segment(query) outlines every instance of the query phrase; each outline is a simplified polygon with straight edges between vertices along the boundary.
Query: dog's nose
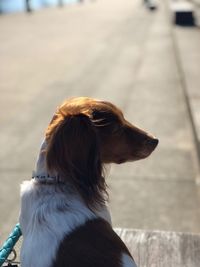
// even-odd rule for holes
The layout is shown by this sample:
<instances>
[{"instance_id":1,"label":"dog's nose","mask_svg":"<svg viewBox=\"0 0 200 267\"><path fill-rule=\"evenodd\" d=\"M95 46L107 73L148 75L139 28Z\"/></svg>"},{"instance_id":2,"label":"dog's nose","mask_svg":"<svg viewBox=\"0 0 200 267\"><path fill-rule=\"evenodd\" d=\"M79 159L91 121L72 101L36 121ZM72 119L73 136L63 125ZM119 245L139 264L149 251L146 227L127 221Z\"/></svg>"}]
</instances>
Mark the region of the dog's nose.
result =
<instances>
[{"instance_id":1,"label":"dog's nose","mask_svg":"<svg viewBox=\"0 0 200 267\"><path fill-rule=\"evenodd\" d=\"M159 140L155 138L151 140L152 145L156 147L158 145L159 141Z\"/></svg>"},{"instance_id":2,"label":"dog's nose","mask_svg":"<svg viewBox=\"0 0 200 267\"><path fill-rule=\"evenodd\" d=\"M154 148L158 145L159 141L157 138L148 138L145 143L146 145L154 147Z\"/></svg>"}]
</instances>

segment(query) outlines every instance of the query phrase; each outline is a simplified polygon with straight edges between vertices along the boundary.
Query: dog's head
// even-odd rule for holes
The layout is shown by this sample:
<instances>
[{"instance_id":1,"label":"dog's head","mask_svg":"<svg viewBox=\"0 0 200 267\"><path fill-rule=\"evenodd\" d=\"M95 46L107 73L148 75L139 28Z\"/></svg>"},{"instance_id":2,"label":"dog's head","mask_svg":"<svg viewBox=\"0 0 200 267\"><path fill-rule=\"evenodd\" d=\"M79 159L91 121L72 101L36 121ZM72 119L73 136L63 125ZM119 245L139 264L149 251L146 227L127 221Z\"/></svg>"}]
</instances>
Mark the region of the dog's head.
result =
<instances>
[{"instance_id":1,"label":"dog's head","mask_svg":"<svg viewBox=\"0 0 200 267\"><path fill-rule=\"evenodd\" d=\"M148 133L132 124L125 119L121 110L109 102L83 97L78 97L65 101L58 109L47 130L47 140L51 140L56 130L62 125L64 121L68 120L70 116L85 115L91 123L91 125L95 128L100 146L101 161L104 163L121 163L129 161L134 161L146 158L151 154L158 144L158 140ZM80 133L79 137L83 140L84 134L81 123L76 130ZM74 135L70 143L76 145L78 141ZM69 143L69 140L66 135L65 143ZM85 146L89 145L86 141ZM72 127L70 131L74 131ZM87 140L90 141L88 136Z\"/></svg>"},{"instance_id":2,"label":"dog's head","mask_svg":"<svg viewBox=\"0 0 200 267\"><path fill-rule=\"evenodd\" d=\"M121 163L129 161L133 161L143 159L149 156L158 144L158 140L146 132L133 125L125 119L121 110L109 102L83 97L67 100L59 107L50 124L46 132L47 148L46 158L47 162L47 166L49 170L60 173L64 176L71 177L75 186L79 183L79 191L84 190L86 194L90 194L87 189L91 187L91 192L96 189L96 194L99 189L104 189L105 181L102 181L102 163Z\"/></svg>"}]
</instances>

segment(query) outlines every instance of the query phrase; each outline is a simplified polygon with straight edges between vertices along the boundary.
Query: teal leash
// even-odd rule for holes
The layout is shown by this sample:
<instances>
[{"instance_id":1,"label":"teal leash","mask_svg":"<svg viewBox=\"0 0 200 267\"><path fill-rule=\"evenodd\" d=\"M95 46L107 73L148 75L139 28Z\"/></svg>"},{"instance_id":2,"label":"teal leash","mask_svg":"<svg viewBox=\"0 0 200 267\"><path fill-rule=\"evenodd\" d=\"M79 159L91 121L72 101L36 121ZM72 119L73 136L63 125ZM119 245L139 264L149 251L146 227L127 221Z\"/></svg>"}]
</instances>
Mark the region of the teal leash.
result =
<instances>
[{"instance_id":1,"label":"teal leash","mask_svg":"<svg viewBox=\"0 0 200 267\"><path fill-rule=\"evenodd\" d=\"M0 250L0 266L4 265L3 264L7 259L11 252L12 252L15 245L21 236L22 234L19 223L17 224L8 238L5 242Z\"/></svg>"}]
</instances>

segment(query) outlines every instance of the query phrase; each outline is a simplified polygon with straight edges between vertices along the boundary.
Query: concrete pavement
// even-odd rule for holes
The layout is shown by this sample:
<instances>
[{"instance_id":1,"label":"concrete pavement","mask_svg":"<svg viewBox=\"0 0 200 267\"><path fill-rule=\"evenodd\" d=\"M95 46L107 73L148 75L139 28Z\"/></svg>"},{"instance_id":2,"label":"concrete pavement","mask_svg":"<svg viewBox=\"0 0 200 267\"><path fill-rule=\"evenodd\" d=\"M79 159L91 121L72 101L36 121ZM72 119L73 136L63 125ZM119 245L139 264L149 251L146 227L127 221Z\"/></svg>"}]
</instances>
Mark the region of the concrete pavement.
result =
<instances>
[{"instance_id":1,"label":"concrete pavement","mask_svg":"<svg viewBox=\"0 0 200 267\"><path fill-rule=\"evenodd\" d=\"M109 100L122 108L127 119L153 133L160 139L159 147L148 160L121 165L113 165L109 172L108 182L110 187L110 204L114 226L134 228L200 232L200 217L198 187L196 181L198 170L196 146L182 81L182 74L187 81L186 72L194 76L194 72L182 63L188 61L189 54L185 55L189 46L199 53L196 41L199 37L199 32L194 30L172 29L166 4L160 3L157 12L150 12L142 5L142 1L116 0L101 0L80 5L74 5L60 9L49 9L38 11L31 15L23 14L16 14L0 17L0 90L1 94L0 103L1 108L0 159L1 186L0 191L0 239L3 240L18 219L19 207L19 185L22 180L30 178L43 133L57 105L66 97L85 95ZM197 63L190 58L190 65L198 74ZM182 60L177 62L177 51L174 45L174 33L178 51ZM188 83L185 89L194 87ZM180 71L180 63L185 72ZM196 40L187 38L192 35Z\"/></svg>"}]
</instances>

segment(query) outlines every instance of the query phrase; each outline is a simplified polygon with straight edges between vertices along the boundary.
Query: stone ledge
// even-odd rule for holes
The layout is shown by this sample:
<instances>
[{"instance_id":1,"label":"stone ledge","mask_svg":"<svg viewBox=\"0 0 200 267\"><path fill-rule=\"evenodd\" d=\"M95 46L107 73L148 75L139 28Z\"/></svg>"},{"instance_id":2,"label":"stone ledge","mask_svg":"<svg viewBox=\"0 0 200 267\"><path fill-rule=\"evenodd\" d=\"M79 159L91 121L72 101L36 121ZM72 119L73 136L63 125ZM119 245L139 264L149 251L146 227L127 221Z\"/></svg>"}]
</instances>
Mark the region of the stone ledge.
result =
<instances>
[{"instance_id":1,"label":"stone ledge","mask_svg":"<svg viewBox=\"0 0 200 267\"><path fill-rule=\"evenodd\" d=\"M136 263L140 267L180 267L199 267L200 261L200 234L196 234L176 232L156 231L150 231L127 229L119 228L115 229L117 233L122 239L126 244L134 258Z\"/></svg>"}]
</instances>

